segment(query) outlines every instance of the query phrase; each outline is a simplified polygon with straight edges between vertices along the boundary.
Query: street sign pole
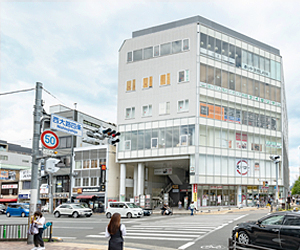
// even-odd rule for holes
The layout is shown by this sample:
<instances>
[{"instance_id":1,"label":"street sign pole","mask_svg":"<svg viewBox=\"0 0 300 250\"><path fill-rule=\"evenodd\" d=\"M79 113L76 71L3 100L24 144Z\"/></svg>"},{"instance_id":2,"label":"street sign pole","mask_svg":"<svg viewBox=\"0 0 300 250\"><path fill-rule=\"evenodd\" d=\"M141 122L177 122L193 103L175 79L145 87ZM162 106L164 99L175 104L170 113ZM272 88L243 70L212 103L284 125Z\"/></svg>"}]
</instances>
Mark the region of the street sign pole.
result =
<instances>
[{"instance_id":1,"label":"street sign pole","mask_svg":"<svg viewBox=\"0 0 300 250\"><path fill-rule=\"evenodd\" d=\"M37 208L37 204L38 196L37 198L38 190L37 192L38 184L38 167L39 159L38 161L39 152L40 128L40 123L42 112L42 90L43 86L42 83L38 82L36 84L35 97L34 114L33 112L34 118L33 134L32 147L32 158L31 181L31 188L30 207L28 219L28 225L29 227L31 215L32 216L33 215ZM33 237L32 235L28 235L27 242L27 244L33 244Z\"/></svg>"}]
</instances>

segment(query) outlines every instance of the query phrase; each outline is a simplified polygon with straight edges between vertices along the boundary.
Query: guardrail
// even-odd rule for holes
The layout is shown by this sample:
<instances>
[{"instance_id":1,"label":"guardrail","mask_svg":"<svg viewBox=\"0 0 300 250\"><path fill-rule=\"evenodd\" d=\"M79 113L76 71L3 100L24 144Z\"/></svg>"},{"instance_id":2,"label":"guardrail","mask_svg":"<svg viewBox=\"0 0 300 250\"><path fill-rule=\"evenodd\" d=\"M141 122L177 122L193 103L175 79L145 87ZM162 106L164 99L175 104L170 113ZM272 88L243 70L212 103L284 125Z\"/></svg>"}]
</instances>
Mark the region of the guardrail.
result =
<instances>
[{"instance_id":1,"label":"guardrail","mask_svg":"<svg viewBox=\"0 0 300 250\"><path fill-rule=\"evenodd\" d=\"M10 241L27 240L28 234L28 224L0 224L0 241ZM43 235L43 239L47 239L49 243L51 240L52 242L52 236L53 224L51 221L51 225L44 230Z\"/></svg>"},{"instance_id":2,"label":"guardrail","mask_svg":"<svg viewBox=\"0 0 300 250\"><path fill-rule=\"evenodd\" d=\"M269 248L253 245L250 244L244 245L237 242L236 239L229 238L228 241L228 249L231 250L276 250L272 248Z\"/></svg>"}]
</instances>

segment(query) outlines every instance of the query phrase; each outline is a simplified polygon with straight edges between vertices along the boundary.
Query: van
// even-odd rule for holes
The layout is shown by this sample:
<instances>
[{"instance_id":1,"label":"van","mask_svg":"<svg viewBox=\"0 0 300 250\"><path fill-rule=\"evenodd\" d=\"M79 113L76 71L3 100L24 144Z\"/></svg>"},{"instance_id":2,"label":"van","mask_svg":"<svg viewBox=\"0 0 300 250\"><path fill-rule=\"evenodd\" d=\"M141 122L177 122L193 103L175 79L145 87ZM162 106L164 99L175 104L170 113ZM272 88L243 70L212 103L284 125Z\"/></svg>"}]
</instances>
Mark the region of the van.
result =
<instances>
[{"instance_id":1,"label":"van","mask_svg":"<svg viewBox=\"0 0 300 250\"><path fill-rule=\"evenodd\" d=\"M29 216L29 204L27 203L11 203L7 205L6 214L7 217L14 216L20 216L22 217Z\"/></svg>"},{"instance_id":2,"label":"van","mask_svg":"<svg viewBox=\"0 0 300 250\"><path fill-rule=\"evenodd\" d=\"M143 210L132 202L109 202L108 205L106 213L106 217L109 218L115 213L119 213L121 216L122 217L132 218L133 217L142 217L143 215Z\"/></svg>"}]
</instances>

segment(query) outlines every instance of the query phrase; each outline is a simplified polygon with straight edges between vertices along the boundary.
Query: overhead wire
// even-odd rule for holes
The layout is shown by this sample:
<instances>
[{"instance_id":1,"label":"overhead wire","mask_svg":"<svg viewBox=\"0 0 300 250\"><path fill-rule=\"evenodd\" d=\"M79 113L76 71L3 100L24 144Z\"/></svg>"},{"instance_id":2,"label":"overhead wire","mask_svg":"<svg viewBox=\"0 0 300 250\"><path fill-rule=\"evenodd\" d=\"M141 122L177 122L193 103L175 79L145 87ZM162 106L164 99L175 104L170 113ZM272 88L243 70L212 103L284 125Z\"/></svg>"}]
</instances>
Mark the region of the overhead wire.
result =
<instances>
[{"instance_id":1,"label":"overhead wire","mask_svg":"<svg viewBox=\"0 0 300 250\"><path fill-rule=\"evenodd\" d=\"M30 91L35 90L35 88L31 88L29 89L25 89L21 90L13 91L8 92L0 93L0 96L3 95L16 94L14 93L26 92Z\"/></svg>"}]
</instances>

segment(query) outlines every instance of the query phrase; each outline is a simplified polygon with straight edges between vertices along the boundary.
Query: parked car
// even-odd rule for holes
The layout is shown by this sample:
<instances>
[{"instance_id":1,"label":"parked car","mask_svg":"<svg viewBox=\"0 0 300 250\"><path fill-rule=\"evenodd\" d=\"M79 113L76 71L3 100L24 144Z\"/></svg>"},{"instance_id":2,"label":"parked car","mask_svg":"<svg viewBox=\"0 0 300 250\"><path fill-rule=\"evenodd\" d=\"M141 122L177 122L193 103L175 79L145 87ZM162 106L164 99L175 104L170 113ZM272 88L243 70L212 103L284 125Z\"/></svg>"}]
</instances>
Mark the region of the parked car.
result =
<instances>
[{"instance_id":1,"label":"parked car","mask_svg":"<svg viewBox=\"0 0 300 250\"><path fill-rule=\"evenodd\" d=\"M14 216L20 216L22 217L29 216L29 204L27 203L9 203L6 210L6 215L7 217Z\"/></svg>"},{"instance_id":2,"label":"parked car","mask_svg":"<svg viewBox=\"0 0 300 250\"><path fill-rule=\"evenodd\" d=\"M108 205L108 207L106 211L106 217L109 218L115 213L119 213L121 216L122 217L132 218L133 217L142 217L143 215L143 209L131 202L109 202Z\"/></svg>"},{"instance_id":3,"label":"parked car","mask_svg":"<svg viewBox=\"0 0 300 250\"><path fill-rule=\"evenodd\" d=\"M71 204L63 204L59 206L55 209L53 213L56 218L60 217L62 215L66 215L71 216L74 218L76 218L80 216L84 216L88 217L92 216L93 213L91 209L82 207L81 205L75 204L69 203Z\"/></svg>"},{"instance_id":4,"label":"parked car","mask_svg":"<svg viewBox=\"0 0 300 250\"><path fill-rule=\"evenodd\" d=\"M1 214L5 214L6 212L6 206L4 204L0 204L0 212Z\"/></svg>"},{"instance_id":5,"label":"parked car","mask_svg":"<svg viewBox=\"0 0 300 250\"><path fill-rule=\"evenodd\" d=\"M41 212L49 212L49 204L48 203L46 204L45 205L41 207Z\"/></svg>"},{"instance_id":6,"label":"parked car","mask_svg":"<svg viewBox=\"0 0 300 250\"><path fill-rule=\"evenodd\" d=\"M239 225L235 226L232 232L232 237L234 237L238 234L237 238L237 242L245 245L250 244L266 247L274 249L295 250L300 249L300 212L275 212L277 213L270 214L256 221L250 221L238 224Z\"/></svg>"}]
</instances>

